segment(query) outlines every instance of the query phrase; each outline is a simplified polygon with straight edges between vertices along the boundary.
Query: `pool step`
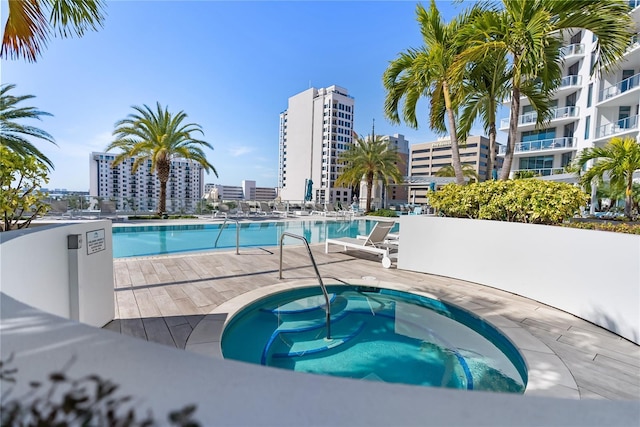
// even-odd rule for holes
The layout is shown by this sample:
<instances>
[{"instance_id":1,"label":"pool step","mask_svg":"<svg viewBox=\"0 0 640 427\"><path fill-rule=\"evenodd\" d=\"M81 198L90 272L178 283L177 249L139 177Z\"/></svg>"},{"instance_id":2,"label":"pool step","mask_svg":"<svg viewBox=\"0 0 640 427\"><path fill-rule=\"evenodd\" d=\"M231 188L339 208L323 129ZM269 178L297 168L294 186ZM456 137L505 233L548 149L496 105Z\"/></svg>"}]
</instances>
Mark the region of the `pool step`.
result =
<instances>
[{"instance_id":1,"label":"pool step","mask_svg":"<svg viewBox=\"0 0 640 427\"><path fill-rule=\"evenodd\" d=\"M323 296L316 296L308 298L297 300L282 306L262 310L277 316L282 327L286 327L285 324L293 322L324 322L326 318L325 304L325 300ZM332 319L343 311L347 304L347 300L340 296L333 294L329 294Z\"/></svg>"},{"instance_id":2,"label":"pool step","mask_svg":"<svg viewBox=\"0 0 640 427\"><path fill-rule=\"evenodd\" d=\"M348 328L352 329L348 334L341 331L332 331L332 338L328 340L324 337L311 339L301 340L299 336L290 337L296 340L290 347L285 344L274 347L273 358L284 358L299 357L325 352L340 346L348 342L359 334L364 328L366 322L362 321L357 323L355 328ZM284 351L276 351L284 346Z\"/></svg>"}]
</instances>

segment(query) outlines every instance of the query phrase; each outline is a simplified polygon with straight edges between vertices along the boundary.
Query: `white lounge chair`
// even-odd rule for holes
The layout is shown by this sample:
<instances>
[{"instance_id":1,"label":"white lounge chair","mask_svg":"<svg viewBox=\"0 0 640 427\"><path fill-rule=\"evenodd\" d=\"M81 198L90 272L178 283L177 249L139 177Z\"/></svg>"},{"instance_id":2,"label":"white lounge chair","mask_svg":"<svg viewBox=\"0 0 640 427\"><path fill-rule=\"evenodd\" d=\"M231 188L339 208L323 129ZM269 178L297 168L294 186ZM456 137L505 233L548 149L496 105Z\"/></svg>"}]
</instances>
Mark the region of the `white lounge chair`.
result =
<instances>
[{"instance_id":1,"label":"white lounge chair","mask_svg":"<svg viewBox=\"0 0 640 427\"><path fill-rule=\"evenodd\" d=\"M325 253L329 253L329 244L343 246L344 250L353 249L376 254L382 256L382 264L384 268L389 268L391 264L390 252L394 249L397 249L397 245L387 243L388 235L395 222L377 222L372 229L368 236L364 239L353 238L347 237L331 239L326 239L325 244Z\"/></svg>"}]
</instances>

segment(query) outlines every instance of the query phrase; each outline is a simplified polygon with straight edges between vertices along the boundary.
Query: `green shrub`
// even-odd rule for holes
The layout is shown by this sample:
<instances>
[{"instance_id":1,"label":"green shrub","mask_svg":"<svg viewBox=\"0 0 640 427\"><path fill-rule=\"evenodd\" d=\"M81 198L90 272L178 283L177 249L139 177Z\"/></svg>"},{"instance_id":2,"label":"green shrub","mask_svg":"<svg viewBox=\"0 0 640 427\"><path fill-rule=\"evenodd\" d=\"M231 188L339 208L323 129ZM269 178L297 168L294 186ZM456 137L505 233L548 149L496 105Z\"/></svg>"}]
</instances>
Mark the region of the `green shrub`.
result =
<instances>
[{"instance_id":1,"label":"green shrub","mask_svg":"<svg viewBox=\"0 0 640 427\"><path fill-rule=\"evenodd\" d=\"M378 210L366 213L366 215L376 216L381 217L394 217L394 218L398 216L396 212L392 210L388 209L378 209Z\"/></svg>"},{"instance_id":2,"label":"green shrub","mask_svg":"<svg viewBox=\"0 0 640 427\"><path fill-rule=\"evenodd\" d=\"M588 200L588 195L579 188L569 184L533 179L525 180L489 181L461 186L454 184L448 184L436 192L428 192L429 203L442 215L449 217L454 217L542 224L558 224L579 212L580 207L585 206Z\"/></svg>"},{"instance_id":3,"label":"green shrub","mask_svg":"<svg viewBox=\"0 0 640 427\"><path fill-rule=\"evenodd\" d=\"M563 224L563 226L573 228L606 231L640 235L640 225L632 225L624 223L600 222L570 222L572 223Z\"/></svg>"}]
</instances>

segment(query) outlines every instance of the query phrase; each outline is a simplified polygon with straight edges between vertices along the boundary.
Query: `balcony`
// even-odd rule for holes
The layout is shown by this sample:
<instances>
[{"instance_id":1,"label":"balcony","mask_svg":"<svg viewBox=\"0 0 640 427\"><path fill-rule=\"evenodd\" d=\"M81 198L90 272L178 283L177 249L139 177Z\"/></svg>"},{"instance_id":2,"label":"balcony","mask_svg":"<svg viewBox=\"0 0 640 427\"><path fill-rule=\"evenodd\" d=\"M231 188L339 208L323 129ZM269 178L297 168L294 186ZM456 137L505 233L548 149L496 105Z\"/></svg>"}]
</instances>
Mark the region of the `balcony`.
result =
<instances>
[{"instance_id":1,"label":"balcony","mask_svg":"<svg viewBox=\"0 0 640 427\"><path fill-rule=\"evenodd\" d=\"M582 76L576 75L570 75L563 78L560 83L557 89L556 88L555 96L561 96L571 91L574 91L581 88Z\"/></svg>"},{"instance_id":2,"label":"balcony","mask_svg":"<svg viewBox=\"0 0 640 427\"><path fill-rule=\"evenodd\" d=\"M584 55L585 53L585 49L584 44L570 44L572 45L565 46L560 49L560 52L562 56L566 59L569 57L579 55Z\"/></svg>"},{"instance_id":3,"label":"balcony","mask_svg":"<svg viewBox=\"0 0 640 427\"><path fill-rule=\"evenodd\" d=\"M637 101L637 94L634 94L640 86L640 73L623 80L611 86L600 91L598 99L599 105L606 104L606 106L617 106L630 104L629 99L632 98Z\"/></svg>"},{"instance_id":4,"label":"balcony","mask_svg":"<svg viewBox=\"0 0 640 427\"><path fill-rule=\"evenodd\" d=\"M573 150L576 146L577 141L575 137L560 137L562 138L557 138L534 141L516 143L514 149L514 155L525 153L530 154L531 152L548 150L569 151ZM503 156L506 154L506 146L501 144L498 155Z\"/></svg>"},{"instance_id":5,"label":"balcony","mask_svg":"<svg viewBox=\"0 0 640 427\"><path fill-rule=\"evenodd\" d=\"M566 173L564 168L542 168L538 169L519 169L511 171L511 176L516 177L520 176L523 177L528 177L530 173L534 176L544 176L557 175Z\"/></svg>"},{"instance_id":6,"label":"balcony","mask_svg":"<svg viewBox=\"0 0 640 427\"><path fill-rule=\"evenodd\" d=\"M550 120L558 124L566 123L575 120L579 114L579 107L570 106L568 107L553 108ZM537 119L537 111L533 111L520 115L518 122L518 126L519 130L525 130L529 128L533 129L536 125ZM500 130L508 130L510 117L508 117L501 120L500 125Z\"/></svg>"},{"instance_id":7,"label":"balcony","mask_svg":"<svg viewBox=\"0 0 640 427\"><path fill-rule=\"evenodd\" d=\"M619 120L599 127L596 131L596 138L606 138L614 136L619 136L625 134L637 132L638 126L638 115Z\"/></svg>"}]
</instances>

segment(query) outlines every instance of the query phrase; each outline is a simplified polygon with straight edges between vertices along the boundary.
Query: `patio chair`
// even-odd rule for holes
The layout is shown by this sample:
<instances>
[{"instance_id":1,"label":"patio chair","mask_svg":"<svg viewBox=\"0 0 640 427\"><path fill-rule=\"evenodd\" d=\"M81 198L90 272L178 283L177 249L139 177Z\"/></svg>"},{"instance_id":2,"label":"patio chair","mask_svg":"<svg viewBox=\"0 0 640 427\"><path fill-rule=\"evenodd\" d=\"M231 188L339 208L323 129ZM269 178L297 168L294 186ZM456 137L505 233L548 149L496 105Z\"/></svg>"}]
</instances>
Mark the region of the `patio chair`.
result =
<instances>
[{"instance_id":1,"label":"patio chair","mask_svg":"<svg viewBox=\"0 0 640 427\"><path fill-rule=\"evenodd\" d=\"M413 211L409 212L408 215L422 215L422 208L421 206L418 206L414 207Z\"/></svg>"},{"instance_id":2,"label":"patio chair","mask_svg":"<svg viewBox=\"0 0 640 427\"><path fill-rule=\"evenodd\" d=\"M228 218L230 211L229 206L223 203L220 203L214 217L221 217Z\"/></svg>"},{"instance_id":3,"label":"patio chair","mask_svg":"<svg viewBox=\"0 0 640 427\"><path fill-rule=\"evenodd\" d=\"M56 217L60 219L67 217L72 218L71 212L69 212L69 200L51 200L49 204L50 207L46 215L52 217Z\"/></svg>"},{"instance_id":4,"label":"patio chair","mask_svg":"<svg viewBox=\"0 0 640 427\"><path fill-rule=\"evenodd\" d=\"M260 209L258 213L265 216L281 216L281 214L279 213L274 212L274 210L270 207L268 203L263 201L259 201L259 207Z\"/></svg>"},{"instance_id":5,"label":"patio chair","mask_svg":"<svg viewBox=\"0 0 640 427\"><path fill-rule=\"evenodd\" d=\"M101 201L100 204L100 213L99 217L102 218L106 218L117 219L118 217L115 202L111 201Z\"/></svg>"},{"instance_id":6,"label":"patio chair","mask_svg":"<svg viewBox=\"0 0 640 427\"><path fill-rule=\"evenodd\" d=\"M276 203L275 204L273 210L274 214L277 214L285 218L289 217L289 211L284 203L280 202Z\"/></svg>"},{"instance_id":7,"label":"patio chair","mask_svg":"<svg viewBox=\"0 0 640 427\"><path fill-rule=\"evenodd\" d=\"M395 222L376 222L369 235L362 239L346 237L332 239L328 238L325 242L325 253L329 253L329 244L342 246L344 250L353 249L376 254L382 256L382 266L388 269L391 265L391 259L390 257L391 251L397 249L397 244L390 244L388 241L388 235Z\"/></svg>"}]
</instances>

